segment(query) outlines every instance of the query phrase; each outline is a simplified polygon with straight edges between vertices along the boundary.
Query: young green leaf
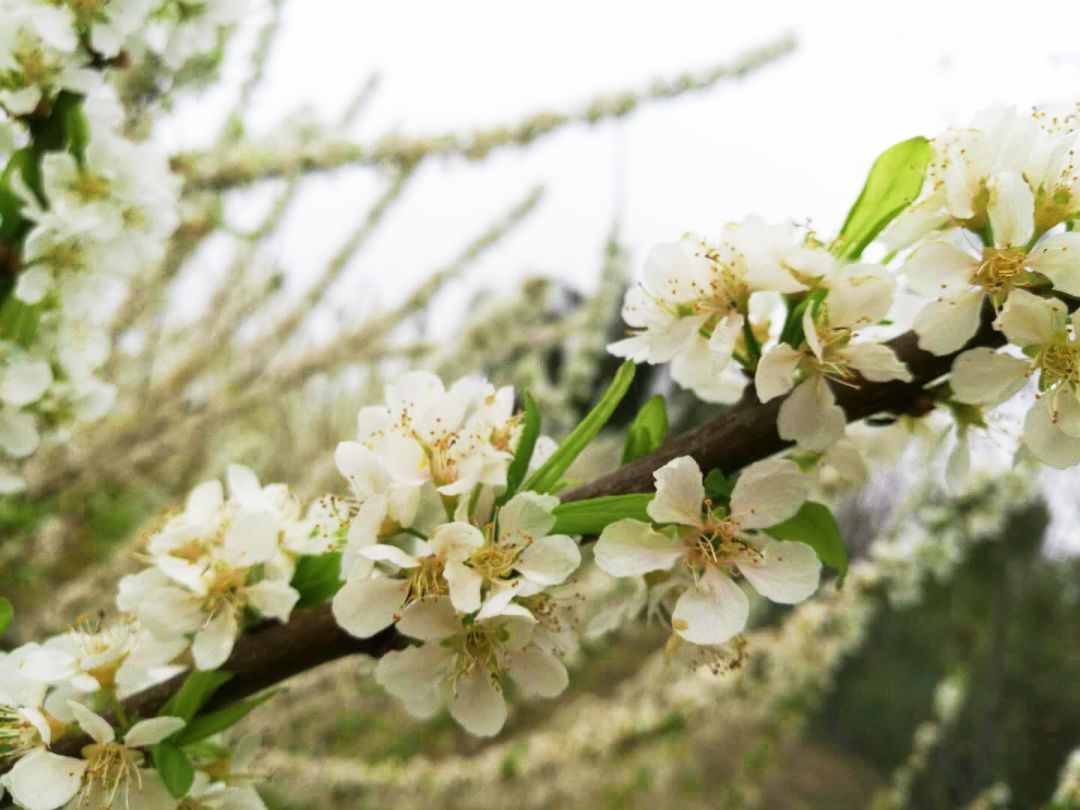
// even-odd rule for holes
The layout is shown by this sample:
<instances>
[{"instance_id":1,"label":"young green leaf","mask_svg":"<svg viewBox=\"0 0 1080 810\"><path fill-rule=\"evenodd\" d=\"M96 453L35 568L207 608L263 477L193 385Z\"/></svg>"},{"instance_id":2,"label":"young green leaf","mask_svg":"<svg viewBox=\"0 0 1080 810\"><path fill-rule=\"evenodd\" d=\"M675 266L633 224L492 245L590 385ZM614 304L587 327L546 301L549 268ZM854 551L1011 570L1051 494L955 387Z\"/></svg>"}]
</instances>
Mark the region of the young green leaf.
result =
<instances>
[{"instance_id":1,"label":"young green leaf","mask_svg":"<svg viewBox=\"0 0 1080 810\"><path fill-rule=\"evenodd\" d=\"M17 299L13 296L8 296L0 306L0 337L7 339L27 348L31 345L37 332L43 308L41 304L29 305Z\"/></svg>"},{"instance_id":2,"label":"young green leaf","mask_svg":"<svg viewBox=\"0 0 1080 810\"><path fill-rule=\"evenodd\" d=\"M340 577L342 552L333 551L315 556L303 556L298 560L290 585L301 594L296 606L301 608L310 607L324 603L333 597L343 584Z\"/></svg>"},{"instance_id":3,"label":"young green leaf","mask_svg":"<svg viewBox=\"0 0 1080 810\"><path fill-rule=\"evenodd\" d=\"M621 463L625 465L654 451L662 444L668 434L669 424L665 400L662 395L656 394L646 401L627 430Z\"/></svg>"},{"instance_id":4,"label":"young green leaf","mask_svg":"<svg viewBox=\"0 0 1080 810\"><path fill-rule=\"evenodd\" d=\"M802 542L814 548L821 562L837 570L842 580L848 569L848 554L833 514L826 505L808 500L793 517L784 522L765 529L766 533L778 539Z\"/></svg>"},{"instance_id":5,"label":"young green leaf","mask_svg":"<svg viewBox=\"0 0 1080 810\"><path fill-rule=\"evenodd\" d=\"M207 703L216 691L233 677L232 673L218 670L193 671L178 691L160 710L159 716L176 716L190 722L202 707Z\"/></svg>"},{"instance_id":6,"label":"young green leaf","mask_svg":"<svg viewBox=\"0 0 1080 810\"><path fill-rule=\"evenodd\" d=\"M12 153L0 177L0 240L9 241L16 241L27 227L27 221L20 215L24 204L22 199L15 191L15 178L17 174L28 182L36 170L35 155L31 149L23 148Z\"/></svg>"},{"instance_id":7,"label":"young green leaf","mask_svg":"<svg viewBox=\"0 0 1080 810\"><path fill-rule=\"evenodd\" d=\"M154 745L151 750L155 768L169 793L174 799L179 799L187 795L192 786L195 776L194 768L185 753L174 742L164 741Z\"/></svg>"},{"instance_id":8,"label":"young green leaf","mask_svg":"<svg viewBox=\"0 0 1080 810\"><path fill-rule=\"evenodd\" d=\"M6 631L12 622L14 617L14 609L12 604L9 599L0 596L0 634Z\"/></svg>"},{"instance_id":9,"label":"young green leaf","mask_svg":"<svg viewBox=\"0 0 1080 810\"><path fill-rule=\"evenodd\" d=\"M554 509L556 522L550 533L557 534L582 535L597 535L609 524L621 519L630 518L646 522L650 520L645 509L654 496L648 493L641 493L599 497L591 499L562 503Z\"/></svg>"},{"instance_id":10,"label":"young green leaf","mask_svg":"<svg viewBox=\"0 0 1080 810\"><path fill-rule=\"evenodd\" d=\"M201 741L236 724L254 709L273 696L276 692L268 692L255 698L239 701L216 711L196 717L177 733L173 740L178 745L187 745Z\"/></svg>"},{"instance_id":11,"label":"young green leaf","mask_svg":"<svg viewBox=\"0 0 1080 810\"><path fill-rule=\"evenodd\" d=\"M862 191L850 210L838 237L832 246L832 252L840 258L849 261L858 259L864 250L889 223L917 198L922 188L932 149L928 140L920 136L903 141L889 148L875 160Z\"/></svg>"},{"instance_id":12,"label":"young green leaf","mask_svg":"<svg viewBox=\"0 0 1080 810\"><path fill-rule=\"evenodd\" d=\"M505 490L496 502L497 507L505 504L517 491L525 477L538 439L540 434L541 420L539 409L535 401L529 392L524 393L524 418L522 431L514 457L507 471L507 485Z\"/></svg>"},{"instance_id":13,"label":"young green leaf","mask_svg":"<svg viewBox=\"0 0 1080 810\"><path fill-rule=\"evenodd\" d=\"M730 497L734 487L734 483L724 475L722 471L718 469L713 469L705 476L704 485L707 495L715 501L720 500L727 501Z\"/></svg>"},{"instance_id":14,"label":"young green leaf","mask_svg":"<svg viewBox=\"0 0 1080 810\"><path fill-rule=\"evenodd\" d=\"M546 493L554 489L561 477L577 457L599 433L627 392L635 374L635 365L629 360L621 365L612 382L598 402L577 427L567 436L548 460L536 470L523 486L523 490Z\"/></svg>"}]
</instances>

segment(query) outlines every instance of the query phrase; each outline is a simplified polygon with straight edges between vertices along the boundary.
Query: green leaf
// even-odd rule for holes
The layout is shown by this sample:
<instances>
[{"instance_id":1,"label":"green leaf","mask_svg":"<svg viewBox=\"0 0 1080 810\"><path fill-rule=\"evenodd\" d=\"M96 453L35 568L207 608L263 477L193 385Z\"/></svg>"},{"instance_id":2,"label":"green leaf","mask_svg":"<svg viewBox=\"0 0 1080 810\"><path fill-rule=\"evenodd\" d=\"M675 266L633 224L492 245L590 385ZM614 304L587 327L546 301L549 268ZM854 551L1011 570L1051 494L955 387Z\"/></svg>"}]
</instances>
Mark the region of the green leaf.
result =
<instances>
[{"instance_id":1,"label":"green leaf","mask_svg":"<svg viewBox=\"0 0 1080 810\"><path fill-rule=\"evenodd\" d=\"M14 617L14 609L12 604L9 599L0 596L0 634L6 631L12 622Z\"/></svg>"},{"instance_id":2,"label":"green leaf","mask_svg":"<svg viewBox=\"0 0 1080 810\"><path fill-rule=\"evenodd\" d=\"M26 348L31 345L37 332L43 307L41 304L29 305L17 299L13 296L8 296L0 306L0 337L14 342Z\"/></svg>"},{"instance_id":3,"label":"green leaf","mask_svg":"<svg viewBox=\"0 0 1080 810\"><path fill-rule=\"evenodd\" d=\"M552 455L524 484L523 490L545 493L551 491L558 483L562 475L579 455L597 435L610 418L612 414L625 395L634 377L636 368L632 361L626 361L621 365L612 382L598 402L582 421L563 441Z\"/></svg>"},{"instance_id":4,"label":"green leaf","mask_svg":"<svg viewBox=\"0 0 1080 810\"><path fill-rule=\"evenodd\" d=\"M837 570L842 580L848 569L848 554L833 514L826 505L808 500L793 517L786 521L763 530L768 534L778 539L802 542L812 547L816 552L821 562Z\"/></svg>"},{"instance_id":5,"label":"green leaf","mask_svg":"<svg viewBox=\"0 0 1080 810\"><path fill-rule=\"evenodd\" d=\"M864 250L888 224L918 197L923 185L932 150L928 140L920 136L898 143L883 152L874 162L862 191L850 210L838 237L831 249L839 258L850 261L859 258Z\"/></svg>"},{"instance_id":6,"label":"green leaf","mask_svg":"<svg viewBox=\"0 0 1080 810\"><path fill-rule=\"evenodd\" d=\"M179 799L187 795L194 781L195 771L190 761L184 752L174 742L164 741L152 746L152 755L155 767L161 779L169 793L174 799Z\"/></svg>"},{"instance_id":7,"label":"green leaf","mask_svg":"<svg viewBox=\"0 0 1080 810\"><path fill-rule=\"evenodd\" d=\"M669 424L665 400L662 395L656 394L644 404L627 430L622 461L623 465L649 454L659 448L667 436Z\"/></svg>"},{"instance_id":8,"label":"green leaf","mask_svg":"<svg viewBox=\"0 0 1080 810\"><path fill-rule=\"evenodd\" d=\"M607 525L621 519L630 518L646 522L651 521L645 509L654 496L648 493L608 496L563 503L556 507L553 512L557 520L551 531L552 534L587 535L599 534Z\"/></svg>"},{"instance_id":9,"label":"green leaf","mask_svg":"<svg viewBox=\"0 0 1080 810\"><path fill-rule=\"evenodd\" d=\"M727 478L722 471L718 469L713 469L705 476L704 485L707 495L715 500L729 500L734 487L734 482Z\"/></svg>"},{"instance_id":10,"label":"green leaf","mask_svg":"<svg viewBox=\"0 0 1080 810\"><path fill-rule=\"evenodd\" d=\"M251 699L239 701L216 711L196 717L175 735L173 741L178 745L187 745L198 742L227 729L239 722L253 710L271 697L277 693L272 691Z\"/></svg>"},{"instance_id":11,"label":"green leaf","mask_svg":"<svg viewBox=\"0 0 1080 810\"><path fill-rule=\"evenodd\" d=\"M198 712L210 699L216 691L233 677L232 673L217 670L193 671L178 691L160 710L159 716L176 716L190 722Z\"/></svg>"},{"instance_id":12,"label":"green leaf","mask_svg":"<svg viewBox=\"0 0 1080 810\"><path fill-rule=\"evenodd\" d=\"M67 148L76 158L81 166L84 162L86 149L90 139L90 128L82 104L78 103L70 106L63 110L63 121Z\"/></svg>"},{"instance_id":13,"label":"green leaf","mask_svg":"<svg viewBox=\"0 0 1080 810\"><path fill-rule=\"evenodd\" d=\"M797 348L804 342L805 338L803 327L803 317L808 307L816 307L827 296L827 289L815 289L792 306L789 301L789 309L778 341Z\"/></svg>"},{"instance_id":14,"label":"green leaf","mask_svg":"<svg viewBox=\"0 0 1080 810\"><path fill-rule=\"evenodd\" d=\"M540 434L541 420L539 408L530 393L526 391L524 395L524 419L522 431L514 457L507 471L507 485L505 490L496 502L496 506L500 506L506 503L518 490L527 473L537 440Z\"/></svg>"},{"instance_id":15,"label":"green leaf","mask_svg":"<svg viewBox=\"0 0 1080 810\"><path fill-rule=\"evenodd\" d=\"M303 556L299 559L290 584L301 594L296 606L302 608L315 606L330 600L343 585L340 575L342 554L336 550L315 556Z\"/></svg>"},{"instance_id":16,"label":"green leaf","mask_svg":"<svg viewBox=\"0 0 1080 810\"><path fill-rule=\"evenodd\" d=\"M7 241L17 241L29 223L20 215L24 204L22 198L15 193L13 180L17 173L33 188L38 171L35 154L28 146L12 153L0 177L0 239Z\"/></svg>"}]
</instances>

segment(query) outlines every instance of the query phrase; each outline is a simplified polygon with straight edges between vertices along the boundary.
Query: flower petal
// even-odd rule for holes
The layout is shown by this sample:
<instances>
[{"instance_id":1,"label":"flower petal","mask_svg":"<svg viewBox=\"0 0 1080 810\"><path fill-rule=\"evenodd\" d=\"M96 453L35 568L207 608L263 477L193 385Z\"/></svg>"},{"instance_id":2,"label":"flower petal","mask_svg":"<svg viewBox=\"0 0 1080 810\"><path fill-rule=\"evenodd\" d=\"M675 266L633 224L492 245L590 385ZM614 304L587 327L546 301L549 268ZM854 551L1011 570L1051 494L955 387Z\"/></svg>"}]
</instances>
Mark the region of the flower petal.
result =
<instances>
[{"instance_id":1,"label":"flower petal","mask_svg":"<svg viewBox=\"0 0 1080 810\"><path fill-rule=\"evenodd\" d=\"M485 578L477 571L461 562L451 561L445 565L444 576L449 586L449 598L455 609L463 613L471 613L479 609L481 604L481 589Z\"/></svg>"},{"instance_id":2,"label":"flower petal","mask_svg":"<svg viewBox=\"0 0 1080 810\"><path fill-rule=\"evenodd\" d=\"M1048 396L1032 405L1024 422L1023 439L1025 445L1040 462L1059 469L1065 469L1080 463L1080 439L1069 435L1056 424L1051 411Z\"/></svg>"},{"instance_id":3,"label":"flower petal","mask_svg":"<svg viewBox=\"0 0 1080 810\"><path fill-rule=\"evenodd\" d=\"M67 705L81 728L86 733L98 743L112 743L115 739L115 731L110 723L84 705L76 701L68 701Z\"/></svg>"},{"instance_id":4,"label":"flower petal","mask_svg":"<svg viewBox=\"0 0 1080 810\"><path fill-rule=\"evenodd\" d=\"M464 561L475 551L484 545L484 537L482 532L471 524L461 521L456 521L438 526L431 535L428 542L433 554L445 560Z\"/></svg>"},{"instance_id":5,"label":"flower petal","mask_svg":"<svg viewBox=\"0 0 1080 810\"><path fill-rule=\"evenodd\" d=\"M979 265L978 259L950 242L942 240L935 240L926 243L916 249L904 264L903 273L910 289L919 295L931 298L944 297L951 298L969 288Z\"/></svg>"},{"instance_id":6,"label":"flower petal","mask_svg":"<svg viewBox=\"0 0 1080 810\"><path fill-rule=\"evenodd\" d=\"M1004 332L1010 342L1022 348L1048 343L1065 331L1068 314L1067 306L1057 299L1040 297L1024 290L1018 289L1011 292L1005 302L995 322L995 326Z\"/></svg>"},{"instance_id":7,"label":"flower petal","mask_svg":"<svg viewBox=\"0 0 1080 810\"><path fill-rule=\"evenodd\" d=\"M993 232L995 246L1000 247L1024 247L1032 237L1034 226L1034 196L1029 186L1018 172L1002 172L992 177L988 183L990 194L987 210Z\"/></svg>"},{"instance_id":8,"label":"flower petal","mask_svg":"<svg viewBox=\"0 0 1080 810\"><path fill-rule=\"evenodd\" d=\"M656 530L648 524L633 519L623 519L604 528L595 546L594 553L595 562L605 572L616 577L623 577L640 575L653 571L670 569L684 553L684 547L681 540Z\"/></svg>"},{"instance_id":9,"label":"flower petal","mask_svg":"<svg viewBox=\"0 0 1080 810\"><path fill-rule=\"evenodd\" d=\"M1080 234L1074 231L1049 235L1039 242L1029 255L1027 264L1031 269L1044 275L1049 278L1054 288L1069 295L1080 296Z\"/></svg>"},{"instance_id":10,"label":"flower petal","mask_svg":"<svg viewBox=\"0 0 1080 810\"><path fill-rule=\"evenodd\" d=\"M843 410L836 404L835 397L824 377L816 375L799 384L780 406L777 423L778 432L782 438L797 442L800 448L815 452L825 450L843 436L846 420Z\"/></svg>"},{"instance_id":11,"label":"flower petal","mask_svg":"<svg viewBox=\"0 0 1080 810\"><path fill-rule=\"evenodd\" d=\"M992 407L1003 402L1022 389L1027 381L1028 363L1020 358L997 352L987 347L978 347L962 353L953 361L950 383L955 398L961 402Z\"/></svg>"},{"instance_id":12,"label":"flower petal","mask_svg":"<svg viewBox=\"0 0 1080 810\"><path fill-rule=\"evenodd\" d=\"M767 351L760 361L755 374L755 387L759 400L764 403L789 392L794 387L794 374L804 354L782 342Z\"/></svg>"},{"instance_id":13,"label":"flower petal","mask_svg":"<svg viewBox=\"0 0 1080 810\"><path fill-rule=\"evenodd\" d=\"M435 641L455 635L461 631L462 626L449 599L442 597L436 597L418 600L409 605L403 612L397 624L397 629L406 635L424 641Z\"/></svg>"},{"instance_id":14,"label":"flower petal","mask_svg":"<svg viewBox=\"0 0 1080 810\"><path fill-rule=\"evenodd\" d=\"M231 607L226 606L219 609L206 625L196 633L192 643L192 653L197 668L201 670L217 669L225 663L231 653L239 632L238 622L235 610Z\"/></svg>"},{"instance_id":15,"label":"flower petal","mask_svg":"<svg viewBox=\"0 0 1080 810\"><path fill-rule=\"evenodd\" d=\"M265 512L242 511L234 518L226 532L223 544L222 556L232 565L239 567L247 567L269 561L278 552L278 537L281 526L280 518Z\"/></svg>"},{"instance_id":16,"label":"flower petal","mask_svg":"<svg viewBox=\"0 0 1080 810\"><path fill-rule=\"evenodd\" d=\"M409 585L407 580L380 577L348 581L337 593L332 602L332 612L339 626L352 635L359 638L371 637L394 622L399 615L407 597Z\"/></svg>"},{"instance_id":17,"label":"flower petal","mask_svg":"<svg viewBox=\"0 0 1080 810\"><path fill-rule=\"evenodd\" d=\"M375 669L375 680L390 694L402 701L407 711L414 716L427 719L438 710L440 703L439 686L452 659L453 653L437 644L425 644L421 646L389 652L380 659Z\"/></svg>"},{"instance_id":18,"label":"flower petal","mask_svg":"<svg viewBox=\"0 0 1080 810\"><path fill-rule=\"evenodd\" d=\"M510 656L508 666L510 675L525 695L553 698L561 694L568 685L569 679L565 665L556 657L534 645L529 646Z\"/></svg>"},{"instance_id":19,"label":"flower petal","mask_svg":"<svg viewBox=\"0 0 1080 810\"><path fill-rule=\"evenodd\" d=\"M784 459L768 459L749 465L740 475L731 494L731 512L744 528L762 528L778 524L793 516L809 496L811 487L810 480L795 463Z\"/></svg>"},{"instance_id":20,"label":"flower petal","mask_svg":"<svg viewBox=\"0 0 1080 810\"><path fill-rule=\"evenodd\" d=\"M759 549L762 558L738 563L739 570L758 593L774 602L785 604L795 604L808 598L818 587L821 569L821 563L814 549L805 543L768 539Z\"/></svg>"},{"instance_id":21,"label":"flower petal","mask_svg":"<svg viewBox=\"0 0 1080 810\"><path fill-rule=\"evenodd\" d=\"M17 804L26 810L56 810L72 800L81 787L83 775L89 764L86 760L57 755L42 749L31 753L19 760L10 771L1 778L2 783L11 793Z\"/></svg>"},{"instance_id":22,"label":"flower petal","mask_svg":"<svg viewBox=\"0 0 1080 810\"><path fill-rule=\"evenodd\" d=\"M571 537L564 535L551 535L540 539L524 550L514 567L529 580L539 585L546 586L562 583L581 563L581 552L577 544Z\"/></svg>"},{"instance_id":23,"label":"flower petal","mask_svg":"<svg viewBox=\"0 0 1080 810\"><path fill-rule=\"evenodd\" d=\"M263 617L275 619L282 622L287 621L300 596L299 592L283 580L276 580L266 579L245 588L245 595L249 604Z\"/></svg>"},{"instance_id":24,"label":"flower petal","mask_svg":"<svg viewBox=\"0 0 1080 810\"><path fill-rule=\"evenodd\" d=\"M696 461L691 456L681 456L669 462L654 472L654 479L656 483L656 495L649 503L646 510L650 518L657 523L674 523L690 526L700 525L702 518L702 510L705 494L701 471Z\"/></svg>"},{"instance_id":25,"label":"flower petal","mask_svg":"<svg viewBox=\"0 0 1080 810\"><path fill-rule=\"evenodd\" d=\"M124 744L129 747L142 747L160 742L185 726L186 722L182 717L160 716L136 722L124 737Z\"/></svg>"},{"instance_id":26,"label":"flower petal","mask_svg":"<svg viewBox=\"0 0 1080 810\"><path fill-rule=\"evenodd\" d=\"M492 674L482 667L477 666L457 680L456 692L449 705L451 715L461 726L474 735L486 737L496 735L504 725L507 715L507 708L502 691L496 683Z\"/></svg>"},{"instance_id":27,"label":"flower petal","mask_svg":"<svg viewBox=\"0 0 1080 810\"><path fill-rule=\"evenodd\" d=\"M973 337L978 329L984 296L981 289L973 288L952 297L930 302L919 312L913 323L913 329L919 337L918 345L922 349L937 355L944 355L960 350Z\"/></svg>"},{"instance_id":28,"label":"flower petal","mask_svg":"<svg viewBox=\"0 0 1080 810\"><path fill-rule=\"evenodd\" d=\"M741 588L727 576L709 568L696 587L691 587L679 597L672 614L672 627L678 635L690 642L703 645L714 645L726 642L744 629L749 613L749 601Z\"/></svg>"},{"instance_id":29,"label":"flower petal","mask_svg":"<svg viewBox=\"0 0 1080 810\"><path fill-rule=\"evenodd\" d=\"M553 510L560 503L557 497L528 491L519 493L513 497L500 509L498 517L500 542L516 545L525 545L547 534L555 523Z\"/></svg>"},{"instance_id":30,"label":"flower petal","mask_svg":"<svg viewBox=\"0 0 1080 810\"><path fill-rule=\"evenodd\" d=\"M898 358L891 347L877 343L859 343L848 346L844 351L844 358L849 365L867 380L873 382L884 382L895 380L911 382L912 376L905 363Z\"/></svg>"}]
</instances>

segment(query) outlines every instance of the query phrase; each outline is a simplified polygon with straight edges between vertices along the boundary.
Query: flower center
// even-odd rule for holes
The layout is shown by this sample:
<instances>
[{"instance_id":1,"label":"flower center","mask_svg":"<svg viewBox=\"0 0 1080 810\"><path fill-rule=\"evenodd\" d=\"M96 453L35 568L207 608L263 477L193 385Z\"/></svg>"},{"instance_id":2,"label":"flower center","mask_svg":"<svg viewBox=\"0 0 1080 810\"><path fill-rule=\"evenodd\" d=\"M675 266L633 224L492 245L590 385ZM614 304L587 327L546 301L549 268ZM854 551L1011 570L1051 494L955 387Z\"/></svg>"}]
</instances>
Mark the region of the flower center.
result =
<instances>
[{"instance_id":1,"label":"flower center","mask_svg":"<svg viewBox=\"0 0 1080 810\"><path fill-rule=\"evenodd\" d=\"M206 608L212 613L222 606L229 605L238 606L244 604L243 592L247 577L248 569L223 566L215 570L213 578L207 589Z\"/></svg>"},{"instance_id":2,"label":"flower center","mask_svg":"<svg viewBox=\"0 0 1080 810\"><path fill-rule=\"evenodd\" d=\"M408 602L416 601L427 597L440 596L448 593L448 586L443 575L445 565L444 561L433 555L419 559L419 565L411 569L409 575L409 585Z\"/></svg>"},{"instance_id":3,"label":"flower center","mask_svg":"<svg viewBox=\"0 0 1080 810\"><path fill-rule=\"evenodd\" d=\"M486 623L478 623L472 625L459 635L449 641L458 654L450 676L452 682L479 667L495 676L501 669L500 656L503 646L508 638L508 633L502 626Z\"/></svg>"},{"instance_id":4,"label":"flower center","mask_svg":"<svg viewBox=\"0 0 1080 810\"><path fill-rule=\"evenodd\" d=\"M739 522L731 518L726 518L719 521L707 521L705 525L692 531L684 539L686 550L685 561L695 570L711 566L729 570L735 562L754 558L760 554L743 537Z\"/></svg>"},{"instance_id":5,"label":"flower center","mask_svg":"<svg viewBox=\"0 0 1080 810\"><path fill-rule=\"evenodd\" d=\"M490 544L480 549L468 558L468 565L487 579L497 579L511 570L516 560L518 549L510 545Z\"/></svg>"},{"instance_id":6,"label":"flower center","mask_svg":"<svg viewBox=\"0 0 1080 810\"><path fill-rule=\"evenodd\" d=\"M35 748L45 744L38 729L16 708L0 704L0 758L20 758Z\"/></svg>"},{"instance_id":7,"label":"flower center","mask_svg":"<svg viewBox=\"0 0 1080 810\"><path fill-rule=\"evenodd\" d=\"M820 358L807 347L803 370L807 372L807 363L811 370L828 379L847 385L852 385L855 375L843 358L837 356L851 341L853 335L850 329L830 327L826 325L815 325L814 333L821 350Z\"/></svg>"},{"instance_id":8,"label":"flower center","mask_svg":"<svg viewBox=\"0 0 1080 810\"><path fill-rule=\"evenodd\" d=\"M109 182L104 177L87 171L82 171L75 183L73 190L77 196L86 201L90 201L100 199L105 197L109 190Z\"/></svg>"},{"instance_id":9,"label":"flower center","mask_svg":"<svg viewBox=\"0 0 1080 810\"><path fill-rule=\"evenodd\" d=\"M991 294L1005 292L1011 289L1025 272L1026 251L1015 248L1008 248L1002 249L989 247L984 250L982 260L974 276L974 281Z\"/></svg>"},{"instance_id":10,"label":"flower center","mask_svg":"<svg viewBox=\"0 0 1080 810\"><path fill-rule=\"evenodd\" d=\"M693 305L698 314L714 313L722 317L734 311L745 311L751 291L749 286L744 280L734 273L728 265L720 263L714 250L707 255L713 262L713 270L706 289L702 291L702 298Z\"/></svg>"},{"instance_id":11,"label":"flower center","mask_svg":"<svg viewBox=\"0 0 1080 810\"><path fill-rule=\"evenodd\" d=\"M138 767L142 760L142 755L119 742L89 744L82 749L82 755L88 762L88 766L84 774L81 804L92 796L96 798L107 798L107 804L102 806L113 806L113 801L121 790L126 794L133 782L141 788L141 775Z\"/></svg>"},{"instance_id":12,"label":"flower center","mask_svg":"<svg viewBox=\"0 0 1080 810\"><path fill-rule=\"evenodd\" d=\"M1037 232L1045 232L1066 220L1075 207L1071 188L1075 181L1075 168L1070 165L1063 173L1060 179L1062 185L1045 189L1040 189L1036 196L1035 215L1035 224Z\"/></svg>"},{"instance_id":13,"label":"flower center","mask_svg":"<svg viewBox=\"0 0 1080 810\"><path fill-rule=\"evenodd\" d=\"M1040 368L1040 387L1044 390L1051 388L1063 383L1075 386L1080 386L1080 342L1075 339L1070 339L1048 345L1040 350L1035 359L1035 364Z\"/></svg>"}]
</instances>

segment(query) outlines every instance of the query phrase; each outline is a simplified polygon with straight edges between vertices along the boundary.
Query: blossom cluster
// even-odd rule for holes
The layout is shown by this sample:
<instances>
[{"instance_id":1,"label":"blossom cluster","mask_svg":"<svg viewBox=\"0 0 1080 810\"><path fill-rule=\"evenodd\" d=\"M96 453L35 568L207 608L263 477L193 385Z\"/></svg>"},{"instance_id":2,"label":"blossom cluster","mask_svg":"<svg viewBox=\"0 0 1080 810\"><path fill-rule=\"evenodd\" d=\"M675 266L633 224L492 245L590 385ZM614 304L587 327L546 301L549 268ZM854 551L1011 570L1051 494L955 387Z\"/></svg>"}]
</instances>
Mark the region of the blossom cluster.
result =
<instances>
[{"instance_id":1,"label":"blossom cluster","mask_svg":"<svg viewBox=\"0 0 1080 810\"><path fill-rule=\"evenodd\" d=\"M843 441L846 421L833 389L857 382L911 381L910 371L883 339L913 327L922 351L949 356L966 348L986 318L1008 347L1000 351L987 345L965 351L955 358L949 387L931 392L953 417L961 440L972 428L986 428L984 412L1024 391L1035 394L1022 428L1024 448L1045 464L1064 468L1080 462L1080 340L1071 310L1080 289L1080 236L1071 230L1080 212L1077 112L993 110L980 114L969 128L948 130L929 143L919 197L888 224L880 239L891 251L880 264L863 261L843 232L830 243L790 223L769 226L757 220L725 226L718 241L692 235L654 248L646 259L642 282L627 293L623 314L631 334L610 346L612 352L639 362L670 363L671 379L709 401L732 401L750 378L761 403L787 394L779 409L778 433L796 444L806 460L820 459ZM912 296L925 302L908 324L903 321Z\"/></svg>"},{"instance_id":2,"label":"blossom cluster","mask_svg":"<svg viewBox=\"0 0 1080 810\"><path fill-rule=\"evenodd\" d=\"M349 482L351 519L342 558L344 585L333 599L333 615L347 632L365 639L391 626L423 644L383 656L375 671L376 680L418 716L430 716L444 704L460 724L475 734L490 735L499 732L507 716L502 680L508 675L525 695L557 696L569 682L562 656L575 646L568 614L572 597L560 589L582 562L577 541L566 534L554 533L556 496L525 490L508 495L507 474L522 431L511 388L497 389L482 379L465 378L448 387L430 373L413 371L389 386L385 405L360 410L357 441L340 443L336 452L337 467ZM531 461L542 460L542 449Z\"/></svg>"},{"instance_id":3,"label":"blossom cluster","mask_svg":"<svg viewBox=\"0 0 1080 810\"><path fill-rule=\"evenodd\" d=\"M178 224L179 180L170 174L166 156L152 144L133 141L125 128L124 113L108 80L110 70L145 54L175 69L188 59L216 48L221 27L236 21L241 7L233 0L192 3L173 0L113 0L97 3L0 0L0 161L6 165L0 177L0 265L8 275L0 329L0 493L21 490L20 463L37 450L45 432L55 441L64 441L73 424L97 420L113 407L117 390L101 374L111 351L110 319L129 279L162 259L167 240Z\"/></svg>"},{"instance_id":4,"label":"blossom cluster","mask_svg":"<svg viewBox=\"0 0 1080 810\"><path fill-rule=\"evenodd\" d=\"M120 707L122 699L194 667L199 671L219 667L229 655L236 637L247 623L264 619L287 620L299 595L289 584L299 554L327 546L332 540L320 541L320 532L337 530L325 517L322 501L313 505L308 516L301 514L299 503L283 484L261 486L251 470L235 465L228 470L229 496L217 480L195 486L182 510L168 516L146 539L147 568L120 581L116 602L121 614L118 619L83 621L68 632L0 654L0 760L15 759L14 767L0 781L20 806L35 810L71 806L173 808L179 806L140 750L181 733L186 719L167 715L127 722ZM263 807L245 772L254 750L245 752L202 739L191 753L194 771L187 795L217 809ZM49 751L54 742L79 731L93 739L76 758ZM117 728L97 713L108 711L117 716Z\"/></svg>"}]
</instances>

